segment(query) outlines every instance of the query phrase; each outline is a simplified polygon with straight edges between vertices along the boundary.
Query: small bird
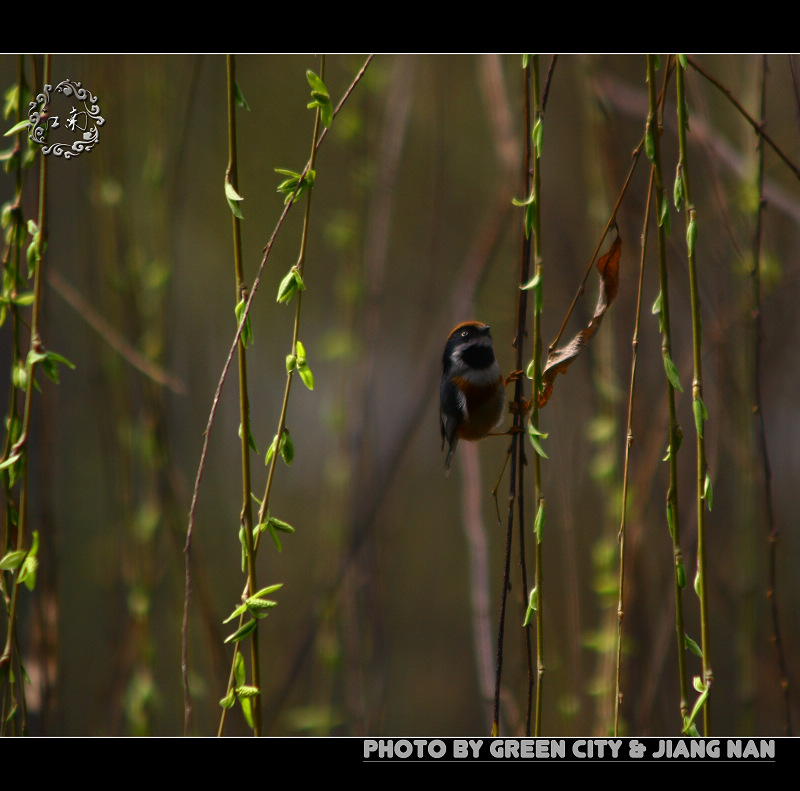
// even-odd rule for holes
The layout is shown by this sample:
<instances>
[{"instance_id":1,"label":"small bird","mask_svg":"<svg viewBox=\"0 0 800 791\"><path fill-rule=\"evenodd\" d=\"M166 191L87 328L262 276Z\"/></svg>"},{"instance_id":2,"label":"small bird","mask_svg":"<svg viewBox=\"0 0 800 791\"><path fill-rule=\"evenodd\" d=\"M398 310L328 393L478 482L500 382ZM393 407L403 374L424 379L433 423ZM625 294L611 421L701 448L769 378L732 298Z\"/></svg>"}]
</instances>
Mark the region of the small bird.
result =
<instances>
[{"instance_id":1,"label":"small bird","mask_svg":"<svg viewBox=\"0 0 800 791\"><path fill-rule=\"evenodd\" d=\"M457 325L449 335L443 355L443 371L440 386L440 417L442 441L442 450L446 439L449 446L445 464L448 475L459 439L474 441L487 436L503 419L506 401L504 381L495 356L489 326L478 321L469 321Z\"/></svg>"}]
</instances>

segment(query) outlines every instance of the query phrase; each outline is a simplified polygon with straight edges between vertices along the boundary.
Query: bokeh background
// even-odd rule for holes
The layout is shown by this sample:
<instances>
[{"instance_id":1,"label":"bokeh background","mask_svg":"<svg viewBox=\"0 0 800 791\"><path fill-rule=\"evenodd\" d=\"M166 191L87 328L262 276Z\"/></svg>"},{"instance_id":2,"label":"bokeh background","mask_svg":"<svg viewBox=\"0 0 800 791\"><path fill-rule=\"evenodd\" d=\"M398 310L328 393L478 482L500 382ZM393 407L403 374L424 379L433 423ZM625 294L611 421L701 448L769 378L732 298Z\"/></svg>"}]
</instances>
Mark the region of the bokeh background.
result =
<instances>
[{"instance_id":1,"label":"bokeh background","mask_svg":"<svg viewBox=\"0 0 800 791\"><path fill-rule=\"evenodd\" d=\"M271 735L485 735L489 732L509 476L499 483L500 524L491 493L505 461L507 438L460 445L452 475L444 477L436 396L444 341L454 324L473 317L490 324L503 371L512 368L522 214L510 201L522 197L523 72L517 55L380 55L371 63L318 151L300 333L317 383L313 393L294 381L288 416L296 460L277 471L270 512L296 527L278 550L267 540L259 552L260 584L284 583L260 632L265 730ZM28 672L31 733L51 735L181 734L184 723L180 649L187 517L212 400L235 330L231 215L222 192L228 153L224 55L61 55L52 57L51 79L76 79L97 96L105 119L98 146L72 161L50 156L43 342L76 364L37 394L31 455L32 524L42 541L37 589L22 598L19 631ZM707 453L714 484L714 506L707 518L715 734L781 735L786 721L767 599L769 536L754 413L752 274L756 214L756 135L724 95L692 69L688 70L692 183L700 230L697 249L703 318ZM541 419L549 459L544 462L545 735L605 735L612 724L621 480L642 230L649 169L643 154L617 217L623 246L619 295L590 347L559 380ZM643 135L647 108L644 55L564 55L555 64L546 111L542 162L545 343L554 337L584 274ZM679 734L671 541L665 520L667 419L658 322L649 310L659 291L653 232L645 266L631 461L622 683L624 732L639 735ZM770 149L766 152L760 386L771 462L780 621L795 723L799 721L798 485L800 478L800 321L800 183ZM232 368L213 424L194 523L190 631L191 734L216 734L232 654L223 620L237 604L243 587L238 536L241 493L236 376ZM238 55L236 77L251 110L237 111L245 273L251 283L283 206L275 168L303 170L314 128L305 69L320 70L319 56ZM299 203L279 231L252 306L254 344L248 352L256 496L264 492L264 455L278 423L295 308L276 304L277 285L297 258L302 220ZM683 217L673 207L668 245L674 357L685 389L677 408L686 439L679 455L681 525L687 569L693 578L696 542L689 294ZM515 533L503 676L502 734L521 734L526 685L521 624L527 595L520 580ZM769 57L766 129L790 160L800 163L797 58ZM698 56L754 117L759 109L761 56ZM366 56L328 55L324 80L336 105ZM670 190L677 157L674 89L670 84L661 149ZM593 274L566 331L569 337L592 318L598 288ZM684 594L687 630L699 643L698 604L690 583ZM18 56L2 55L0 73L4 90L17 80ZM11 370L9 323L1 328L0 363ZM24 197L26 216L36 215L35 169ZM233 710L225 733L247 734L244 719ZM2 202L13 197L13 177L0 179ZM700 674L700 662L689 654L689 673ZM531 551L532 510L525 526Z\"/></svg>"}]
</instances>

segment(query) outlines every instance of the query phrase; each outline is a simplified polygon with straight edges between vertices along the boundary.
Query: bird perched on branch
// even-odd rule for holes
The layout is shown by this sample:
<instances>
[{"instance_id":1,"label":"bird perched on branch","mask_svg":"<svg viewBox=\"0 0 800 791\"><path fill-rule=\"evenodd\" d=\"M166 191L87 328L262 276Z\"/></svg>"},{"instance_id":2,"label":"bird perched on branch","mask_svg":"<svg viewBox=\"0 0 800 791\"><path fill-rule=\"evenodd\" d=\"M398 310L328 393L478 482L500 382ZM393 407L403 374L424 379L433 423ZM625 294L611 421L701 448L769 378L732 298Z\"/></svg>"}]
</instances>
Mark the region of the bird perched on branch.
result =
<instances>
[{"instance_id":1,"label":"bird perched on branch","mask_svg":"<svg viewBox=\"0 0 800 791\"><path fill-rule=\"evenodd\" d=\"M475 441L487 436L503 419L505 408L505 383L495 356L489 326L478 321L469 321L457 325L449 335L443 355L443 371L440 386L440 419L443 450L447 440L448 450L445 464L448 475L459 439Z\"/></svg>"}]
</instances>

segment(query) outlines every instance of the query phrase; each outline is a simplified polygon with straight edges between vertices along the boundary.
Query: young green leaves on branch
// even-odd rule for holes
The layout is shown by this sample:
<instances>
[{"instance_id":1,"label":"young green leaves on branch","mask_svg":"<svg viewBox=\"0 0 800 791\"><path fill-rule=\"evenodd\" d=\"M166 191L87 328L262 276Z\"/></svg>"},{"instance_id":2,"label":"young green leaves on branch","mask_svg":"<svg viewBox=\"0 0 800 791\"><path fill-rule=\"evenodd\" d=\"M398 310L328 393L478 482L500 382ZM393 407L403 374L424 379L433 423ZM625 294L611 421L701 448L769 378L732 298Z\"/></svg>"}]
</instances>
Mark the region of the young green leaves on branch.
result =
<instances>
[{"instance_id":1,"label":"young green leaves on branch","mask_svg":"<svg viewBox=\"0 0 800 791\"><path fill-rule=\"evenodd\" d=\"M233 214L240 220L244 219L238 204L243 198L234 188L226 175L225 183L224 187L226 199Z\"/></svg>"},{"instance_id":2,"label":"young green leaves on branch","mask_svg":"<svg viewBox=\"0 0 800 791\"><path fill-rule=\"evenodd\" d=\"M20 550L13 550L6 553L0 560L0 571L10 571L14 569L20 568L17 583L24 583L30 592L34 589L36 580L36 572L38 568L38 558L39 536L38 531L33 531L32 545L30 551Z\"/></svg>"},{"instance_id":3,"label":"young green leaves on branch","mask_svg":"<svg viewBox=\"0 0 800 791\"><path fill-rule=\"evenodd\" d=\"M286 177L277 187L277 191L285 196L285 204L297 201L306 190L313 187L316 174L312 168L304 174L287 169L275 168L276 172ZM312 70L307 70L306 76L311 89L312 101L307 105L308 109L320 108L320 120L326 128L330 127L333 119L333 108L328 90L323 81Z\"/></svg>"},{"instance_id":4,"label":"young green leaves on branch","mask_svg":"<svg viewBox=\"0 0 800 791\"><path fill-rule=\"evenodd\" d=\"M276 451L280 454L287 466L292 463L294 456L294 448L288 428L284 427L279 440L276 434L271 445L267 452L265 460L265 465L269 465Z\"/></svg>"},{"instance_id":5,"label":"young green leaves on branch","mask_svg":"<svg viewBox=\"0 0 800 791\"><path fill-rule=\"evenodd\" d=\"M238 643L250 636L256 629L257 619L264 618L272 607L276 606L277 602L264 597L282 588L282 583L265 587L246 599L243 604L236 608L224 623L246 614L252 617L245 622L232 634L226 638L225 643ZM234 667L234 684L226 696L218 702L223 709L231 709L238 699L244 715L250 728L254 728L252 699L261 693L258 687L246 684L246 671L245 662L241 653L238 649L235 654Z\"/></svg>"},{"instance_id":6,"label":"young green leaves on branch","mask_svg":"<svg viewBox=\"0 0 800 791\"><path fill-rule=\"evenodd\" d=\"M50 351L32 349L27 356L24 369L16 369L14 373L16 383L21 389L25 389L28 379L32 374L35 365L39 364L46 375L57 385L60 381L58 364L63 364L74 370L76 366L60 354ZM34 380L34 386L39 389L38 383Z\"/></svg>"},{"instance_id":7,"label":"young green leaves on branch","mask_svg":"<svg viewBox=\"0 0 800 791\"><path fill-rule=\"evenodd\" d=\"M304 291L306 287L301 275L297 266L293 266L280 283L277 296L277 302L288 304L298 291Z\"/></svg>"},{"instance_id":8,"label":"young green leaves on branch","mask_svg":"<svg viewBox=\"0 0 800 791\"><path fill-rule=\"evenodd\" d=\"M279 168L275 168L275 172L286 177L277 187L277 191L285 196L284 204L294 203L301 197L306 190L314 186L316 173L313 169L309 169L305 174L299 173L291 170Z\"/></svg>"},{"instance_id":9,"label":"young green leaves on branch","mask_svg":"<svg viewBox=\"0 0 800 791\"><path fill-rule=\"evenodd\" d=\"M314 390L314 377L312 372L307 363L306 353L304 345L298 339L297 344L297 354L291 354L286 356L286 368L287 374L296 369L306 387L310 390Z\"/></svg>"},{"instance_id":10,"label":"young green leaves on branch","mask_svg":"<svg viewBox=\"0 0 800 791\"><path fill-rule=\"evenodd\" d=\"M291 525L284 521L271 516L267 514L266 520L254 528L254 535L268 531L279 553L282 553L282 545L278 533L294 534L295 530Z\"/></svg>"},{"instance_id":11,"label":"young green leaves on branch","mask_svg":"<svg viewBox=\"0 0 800 791\"><path fill-rule=\"evenodd\" d=\"M228 623L232 620L246 613L250 615L255 619L265 618L268 613L269 609L277 605L277 602L263 598L278 590L282 587L282 582L262 589L252 596L245 599L244 603L235 609L222 623ZM244 638L239 634L249 624L245 624L239 629L227 638L224 642L237 642Z\"/></svg>"},{"instance_id":12,"label":"young green leaves on branch","mask_svg":"<svg viewBox=\"0 0 800 791\"><path fill-rule=\"evenodd\" d=\"M242 326L241 339L245 348L249 347L254 341L249 315L247 315L243 327ZM237 304L235 310L236 319L238 324L242 322L247 302L246 298L243 296L241 300Z\"/></svg>"},{"instance_id":13,"label":"young green leaves on branch","mask_svg":"<svg viewBox=\"0 0 800 791\"><path fill-rule=\"evenodd\" d=\"M333 119L333 109L331 100L327 88L322 80L313 71L307 70L306 76L311 89L311 93L312 101L307 105L308 109L320 108L320 120L326 128L329 128Z\"/></svg>"}]
</instances>

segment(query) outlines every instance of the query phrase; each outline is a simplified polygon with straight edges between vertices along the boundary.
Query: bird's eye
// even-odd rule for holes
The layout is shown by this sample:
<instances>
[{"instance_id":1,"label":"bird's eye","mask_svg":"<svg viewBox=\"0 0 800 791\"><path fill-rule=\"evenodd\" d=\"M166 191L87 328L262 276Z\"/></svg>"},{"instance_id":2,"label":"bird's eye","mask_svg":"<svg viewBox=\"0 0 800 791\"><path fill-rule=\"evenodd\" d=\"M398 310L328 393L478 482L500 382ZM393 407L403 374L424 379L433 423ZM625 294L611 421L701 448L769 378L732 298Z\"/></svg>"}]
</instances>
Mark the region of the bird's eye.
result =
<instances>
[{"instance_id":1,"label":"bird's eye","mask_svg":"<svg viewBox=\"0 0 800 791\"><path fill-rule=\"evenodd\" d=\"M467 337L469 333L468 330L463 330L461 334L462 334L462 337Z\"/></svg>"}]
</instances>

